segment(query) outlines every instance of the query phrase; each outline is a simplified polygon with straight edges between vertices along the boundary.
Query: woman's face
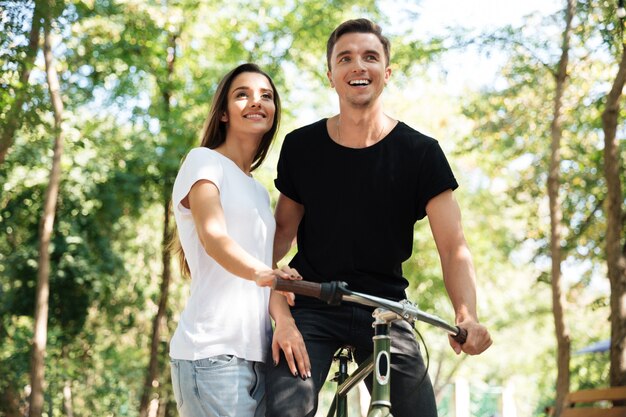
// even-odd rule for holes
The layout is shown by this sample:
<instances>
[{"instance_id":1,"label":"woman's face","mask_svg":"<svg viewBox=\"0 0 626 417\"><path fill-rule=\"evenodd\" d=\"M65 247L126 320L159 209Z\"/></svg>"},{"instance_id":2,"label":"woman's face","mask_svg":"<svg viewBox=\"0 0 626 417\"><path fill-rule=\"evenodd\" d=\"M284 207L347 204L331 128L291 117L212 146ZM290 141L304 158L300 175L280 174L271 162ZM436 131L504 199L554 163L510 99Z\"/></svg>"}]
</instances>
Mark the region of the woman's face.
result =
<instances>
[{"instance_id":1,"label":"woman's face","mask_svg":"<svg viewBox=\"0 0 626 417\"><path fill-rule=\"evenodd\" d=\"M245 72L236 76L229 89L227 99L227 110L222 116L221 121L227 123L227 134L257 134L260 138L272 128L276 108L274 102L274 91L268 79L262 74L251 72Z\"/></svg>"}]
</instances>

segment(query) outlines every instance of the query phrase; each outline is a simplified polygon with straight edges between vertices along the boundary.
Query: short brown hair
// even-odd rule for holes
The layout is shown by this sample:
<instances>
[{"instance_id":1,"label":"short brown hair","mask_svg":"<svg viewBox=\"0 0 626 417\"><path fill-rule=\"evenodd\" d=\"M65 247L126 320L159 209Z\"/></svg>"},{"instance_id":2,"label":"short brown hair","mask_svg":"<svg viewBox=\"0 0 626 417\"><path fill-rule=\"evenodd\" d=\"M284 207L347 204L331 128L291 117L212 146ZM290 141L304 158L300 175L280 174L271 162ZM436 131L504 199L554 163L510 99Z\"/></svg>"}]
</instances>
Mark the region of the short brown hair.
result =
<instances>
[{"instance_id":1,"label":"short brown hair","mask_svg":"<svg viewBox=\"0 0 626 417\"><path fill-rule=\"evenodd\" d=\"M360 18L346 21L339 25L331 34L327 42L327 47L326 49L328 70L331 70L331 57L335 44L341 36L351 33L373 33L380 41L384 50L386 60L386 64L388 67L390 60L390 53L391 45L389 39L383 35L381 27L377 24L365 18Z\"/></svg>"}]
</instances>

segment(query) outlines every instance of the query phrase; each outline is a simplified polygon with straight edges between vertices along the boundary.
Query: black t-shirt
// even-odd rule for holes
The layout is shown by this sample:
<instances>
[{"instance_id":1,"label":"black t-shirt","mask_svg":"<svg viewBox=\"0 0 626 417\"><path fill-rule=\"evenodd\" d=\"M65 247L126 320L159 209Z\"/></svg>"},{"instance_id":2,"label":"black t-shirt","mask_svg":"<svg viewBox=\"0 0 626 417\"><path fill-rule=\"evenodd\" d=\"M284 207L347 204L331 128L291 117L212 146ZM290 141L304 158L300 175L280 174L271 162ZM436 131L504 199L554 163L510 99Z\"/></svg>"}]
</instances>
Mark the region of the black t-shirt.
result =
<instances>
[{"instance_id":1,"label":"black t-shirt","mask_svg":"<svg viewBox=\"0 0 626 417\"><path fill-rule=\"evenodd\" d=\"M298 229L297 238L298 252L289 264L298 270L305 280L324 282L336 280L347 282L350 289L396 300L404 299L408 281L402 276L402 264L412 254L414 223L426 215L425 207L430 199L444 191L458 187L451 169L437 141L420 133L401 122L384 138L372 146L358 149L343 147L332 140L327 131L325 118L317 122L294 131L287 135L282 146L275 185L281 193L304 206L304 215ZM316 303L311 299L298 297L297 305Z\"/></svg>"}]
</instances>

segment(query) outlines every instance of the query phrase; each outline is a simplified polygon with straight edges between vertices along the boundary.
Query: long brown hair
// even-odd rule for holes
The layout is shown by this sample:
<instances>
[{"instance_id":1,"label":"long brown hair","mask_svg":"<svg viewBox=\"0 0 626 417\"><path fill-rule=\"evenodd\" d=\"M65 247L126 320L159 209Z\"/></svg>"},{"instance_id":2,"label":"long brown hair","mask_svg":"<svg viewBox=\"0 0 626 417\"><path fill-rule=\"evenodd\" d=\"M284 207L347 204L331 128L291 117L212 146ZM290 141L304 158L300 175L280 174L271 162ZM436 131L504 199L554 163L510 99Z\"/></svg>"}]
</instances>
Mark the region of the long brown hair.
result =
<instances>
[{"instance_id":1,"label":"long brown hair","mask_svg":"<svg viewBox=\"0 0 626 417\"><path fill-rule=\"evenodd\" d=\"M250 63L245 63L235 68L225 75L220 82L213 98L211 107L203 129L200 146L215 149L225 142L226 138L226 124L221 120L222 116L227 109L228 101L228 93L234 79L239 75L246 72L259 73L267 78L273 90L273 100L276 109L272 126L270 130L264 134L262 139L254 156L251 168L252 171L259 167L265 158L268 152L279 126L281 110L280 98L276 88L270 76L260 69L256 64Z\"/></svg>"},{"instance_id":2,"label":"long brown hair","mask_svg":"<svg viewBox=\"0 0 626 417\"><path fill-rule=\"evenodd\" d=\"M200 146L215 149L225 142L226 138L226 123L221 120L223 113L227 110L228 100L228 93L235 78L239 75L246 72L258 73L266 77L273 90L273 100L275 107L275 112L272 126L269 131L264 134L252 161L251 172L260 166L266 157L272 143L278 130L281 113L280 97L272 79L268 74L261 70L258 65L251 63L246 63L238 66L226 74L221 80L213 97L210 109L202 131ZM175 228L170 246L180 263L180 269L183 276L190 277L190 271L178 234L177 228Z\"/></svg>"}]
</instances>

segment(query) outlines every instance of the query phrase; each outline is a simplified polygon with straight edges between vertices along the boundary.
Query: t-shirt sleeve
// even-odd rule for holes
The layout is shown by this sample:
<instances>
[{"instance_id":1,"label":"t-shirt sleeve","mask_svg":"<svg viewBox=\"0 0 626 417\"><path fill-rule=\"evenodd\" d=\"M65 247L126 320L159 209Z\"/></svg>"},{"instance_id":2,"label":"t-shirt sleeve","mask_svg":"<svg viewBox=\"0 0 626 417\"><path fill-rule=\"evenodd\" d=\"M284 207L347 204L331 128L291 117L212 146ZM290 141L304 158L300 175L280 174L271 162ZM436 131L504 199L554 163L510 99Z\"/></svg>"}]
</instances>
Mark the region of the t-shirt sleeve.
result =
<instances>
[{"instance_id":1,"label":"t-shirt sleeve","mask_svg":"<svg viewBox=\"0 0 626 417\"><path fill-rule=\"evenodd\" d=\"M223 167L215 154L207 148L195 148L190 151L182 163L174 184L172 196L173 207L183 213L188 213L189 209L185 208L181 203L184 198L188 195L193 185L200 180L208 180L215 184L218 189L221 189L223 176Z\"/></svg>"},{"instance_id":2,"label":"t-shirt sleeve","mask_svg":"<svg viewBox=\"0 0 626 417\"><path fill-rule=\"evenodd\" d=\"M418 192L419 197L416 216L418 220L426 217L426 206L432 198L447 190L454 190L459 187L452 170L446 157L438 142L434 140L427 149L424 156L422 173L420 182L421 188Z\"/></svg>"},{"instance_id":3,"label":"t-shirt sleeve","mask_svg":"<svg viewBox=\"0 0 626 417\"><path fill-rule=\"evenodd\" d=\"M294 163L294 159L298 156L294 153L296 152L294 139L291 135L287 135L282 145L277 166L277 177L274 181L276 188L283 194L289 198L301 204L301 199L294 184L294 177L295 173L290 168Z\"/></svg>"}]
</instances>

